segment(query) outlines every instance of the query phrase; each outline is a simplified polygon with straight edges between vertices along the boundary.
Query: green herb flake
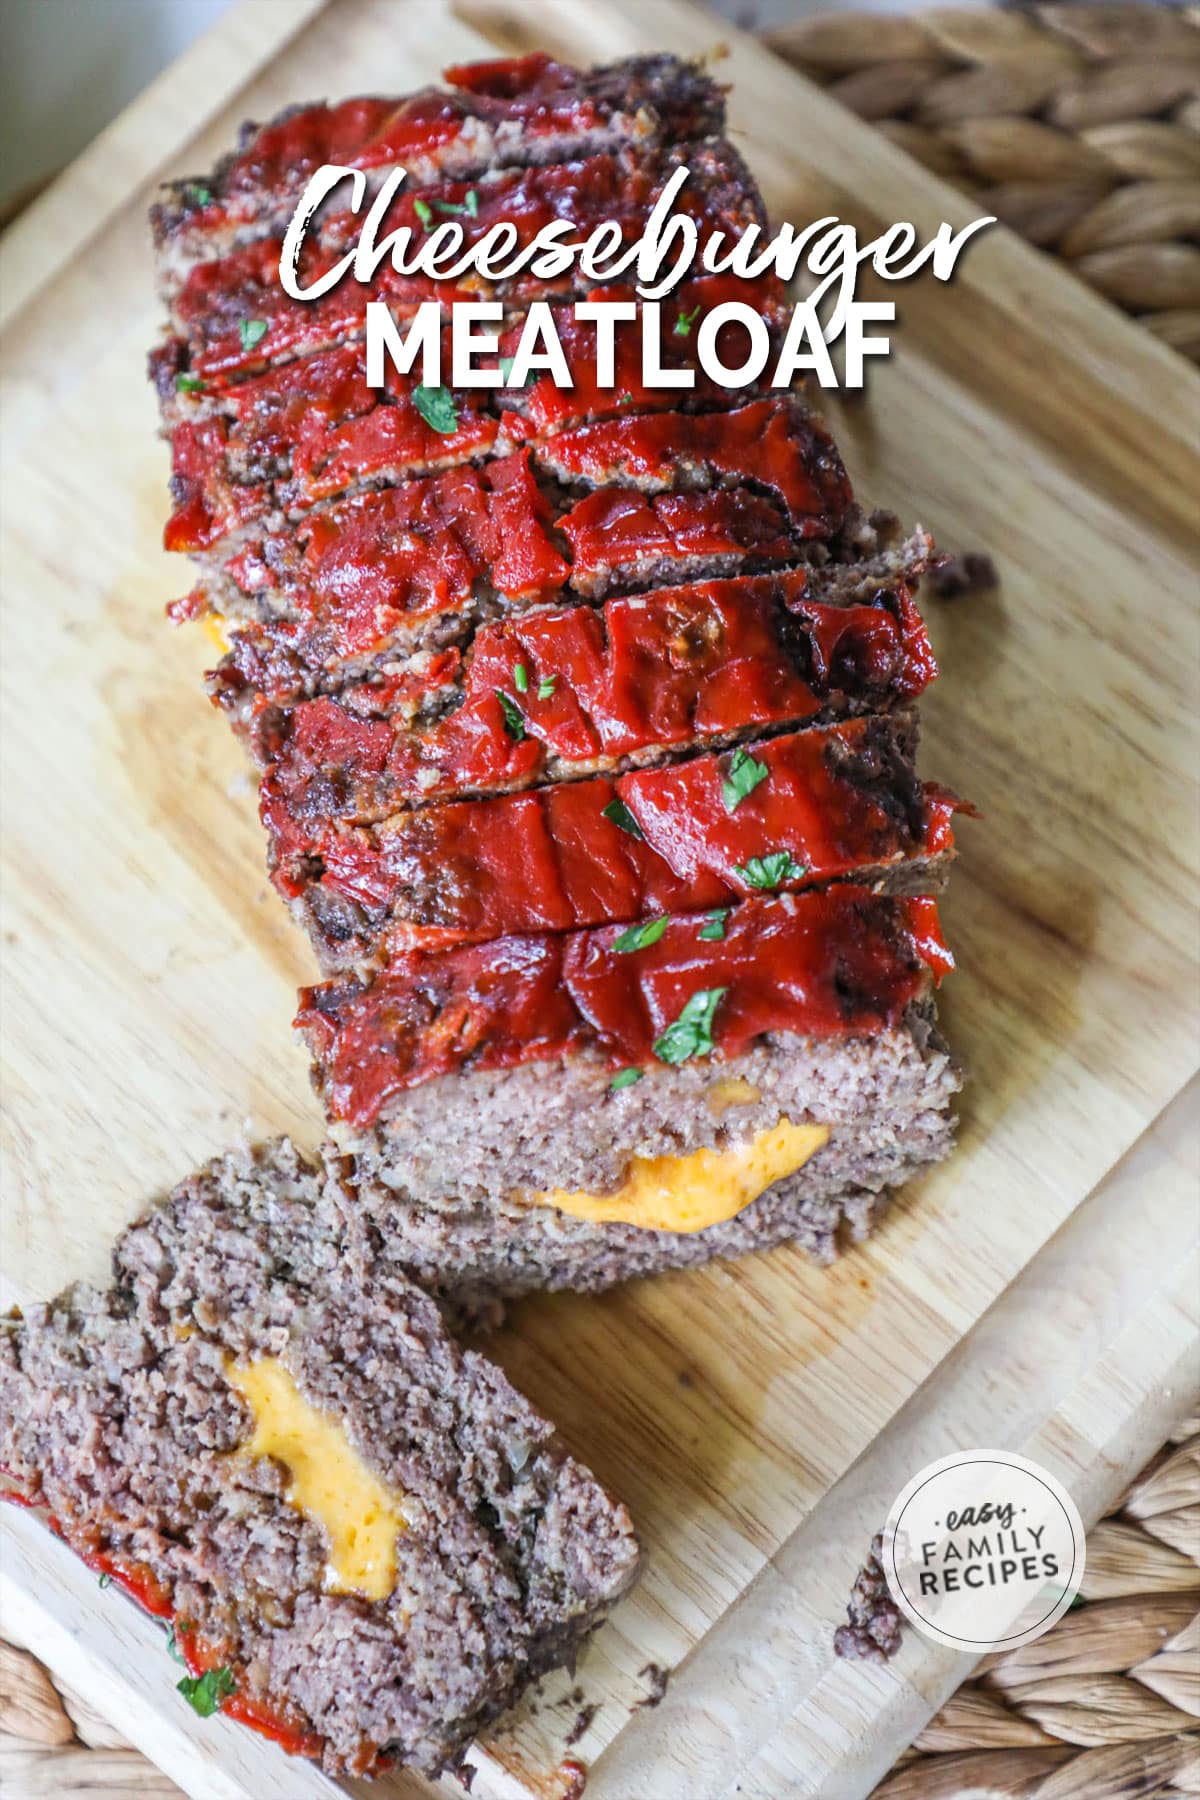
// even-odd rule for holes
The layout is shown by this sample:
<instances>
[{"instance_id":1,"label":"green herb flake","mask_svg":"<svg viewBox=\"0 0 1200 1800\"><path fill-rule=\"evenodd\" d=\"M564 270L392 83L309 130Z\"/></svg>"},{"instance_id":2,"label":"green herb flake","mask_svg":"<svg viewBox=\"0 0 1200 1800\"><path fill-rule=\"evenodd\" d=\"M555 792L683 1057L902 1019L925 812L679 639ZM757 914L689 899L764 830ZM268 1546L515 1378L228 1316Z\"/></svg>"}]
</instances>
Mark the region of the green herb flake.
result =
<instances>
[{"instance_id":1,"label":"green herb flake","mask_svg":"<svg viewBox=\"0 0 1200 1800\"><path fill-rule=\"evenodd\" d=\"M523 715L516 701L501 689L494 689L495 693L501 708L505 731L511 740L518 743L524 740L527 734Z\"/></svg>"},{"instance_id":2,"label":"green herb flake","mask_svg":"<svg viewBox=\"0 0 1200 1800\"><path fill-rule=\"evenodd\" d=\"M699 932L700 939L707 941L719 941L724 939L726 930L726 923L730 909L725 908L712 911L707 917Z\"/></svg>"},{"instance_id":3,"label":"green herb flake","mask_svg":"<svg viewBox=\"0 0 1200 1800\"><path fill-rule=\"evenodd\" d=\"M259 344L268 332L268 321L264 319L242 319L239 323L239 335L242 351L249 351Z\"/></svg>"},{"instance_id":4,"label":"green herb flake","mask_svg":"<svg viewBox=\"0 0 1200 1800\"><path fill-rule=\"evenodd\" d=\"M111 1585L113 1578L112 1573L104 1572L99 1577L98 1585L100 1589L104 1589Z\"/></svg>"},{"instance_id":5,"label":"green herb flake","mask_svg":"<svg viewBox=\"0 0 1200 1800\"><path fill-rule=\"evenodd\" d=\"M619 828L637 839L644 839L644 834L636 819L624 802L618 797L602 809L602 815Z\"/></svg>"},{"instance_id":6,"label":"green herb flake","mask_svg":"<svg viewBox=\"0 0 1200 1800\"><path fill-rule=\"evenodd\" d=\"M611 1091L619 1091L634 1084L642 1078L643 1071L637 1068L627 1067L617 1072L612 1078L609 1085Z\"/></svg>"},{"instance_id":7,"label":"green herb flake","mask_svg":"<svg viewBox=\"0 0 1200 1800\"><path fill-rule=\"evenodd\" d=\"M622 933L614 942L612 948L618 953L629 953L650 947L661 939L670 920L664 916L634 926Z\"/></svg>"},{"instance_id":8,"label":"green herb flake","mask_svg":"<svg viewBox=\"0 0 1200 1800\"><path fill-rule=\"evenodd\" d=\"M713 1020L720 1001L728 991L727 987L696 991L687 1001L679 1016L654 1043L654 1054L662 1061L678 1065L694 1056L707 1056L715 1049L712 1034Z\"/></svg>"},{"instance_id":9,"label":"green herb flake","mask_svg":"<svg viewBox=\"0 0 1200 1800\"><path fill-rule=\"evenodd\" d=\"M699 303L689 312L681 312L675 323L674 330L675 334L685 337L689 335L693 325L701 311L701 307Z\"/></svg>"},{"instance_id":10,"label":"green herb flake","mask_svg":"<svg viewBox=\"0 0 1200 1800\"><path fill-rule=\"evenodd\" d=\"M204 207L211 203L213 196L211 189L205 185L189 181L184 188L185 197L193 207Z\"/></svg>"},{"instance_id":11,"label":"green herb flake","mask_svg":"<svg viewBox=\"0 0 1200 1800\"><path fill-rule=\"evenodd\" d=\"M733 814L739 804L770 774L766 764L756 761L750 753L741 747L733 751L728 773L722 783L722 796L726 811Z\"/></svg>"},{"instance_id":12,"label":"green herb flake","mask_svg":"<svg viewBox=\"0 0 1200 1800\"><path fill-rule=\"evenodd\" d=\"M622 406L635 404L635 397L632 392L625 390L618 398L618 404Z\"/></svg>"},{"instance_id":13,"label":"green herb flake","mask_svg":"<svg viewBox=\"0 0 1200 1800\"><path fill-rule=\"evenodd\" d=\"M186 1666L186 1662L178 1644L174 1624L169 1629L166 1642L166 1646L169 1656L180 1665Z\"/></svg>"},{"instance_id":14,"label":"green herb flake","mask_svg":"<svg viewBox=\"0 0 1200 1800\"><path fill-rule=\"evenodd\" d=\"M414 211L419 221L424 228L428 229L432 222L433 214L432 209L428 203L418 197L414 202Z\"/></svg>"},{"instance_id":15,"label":"green herb flake","mask_svg":"<svg viewBox=\"0 0 1200 1800\"><path fill-rule=\"evenodd\" d=\"M539 682L536 696L540 700L545 700L551 697L555 692L558 676L550 675L542 678Z\"/></svg>"},{"instance_id":16,"label":"green herb flake","mask_svg":"<svg viewBox=\"0 0 1200 1800\"><path fill-rule=\"evenodd\" d=\"M465 195L463 204L437 199L432 204L440 212L449 215L478 217L478 195L476 189L472 189ZM417 201L415 205L418 215L423 217L423 221L427 226L429 219L421 214L421 208L425 207L425 213L429 211L424 202Z\"/></svg>"},{"instance_id":17,"label":"green herb flake","mask_svg":"<svg viewBox=\"0 0 1200 1800\"><path fill-rule=\"evenodd\" d=\"M748 886L765 891L774 890L786 882L797 880L807 872L807 867L796 862L788 851L777 851L761 857L750 858L745 865L733 864L734 873Z\"/></svg>"},{"instance_id":18,"label":"green herb flake","mask_svg":"<svg viewBox=\"0 0 1200 1800\"><path fill-rule=\"evenodd\" d=\"M220 1710L222 1700L236 1692L232 1674L228 1666L206 1671L199 1677L185 1676L176 1684L177 1688L200 1717L207 1718Z\"/></svg>"},{"instance_id":19,"label":"green herb flake","mask_svg":"<svg viewBox=\"0 0 1200 1800\"><path fill-rule=\"evenodd\" d=\"M177 391L190 394L204 392L204 386L202 379L196 376L180 372L176 377L175 383Z\"/></svg>"},{"instance_id":20,"label":"green herb flake","mask_svg":"<svg viewBox=\"0 0 1200 1800\"><path fill-rule=\"evenodd\" d=\"M419 412L432 429L444 435L454 434L458 427L458 414L453 395L445 386L428 386L418 383L413 390L414 402Z\"/></svg>"},{"instance_id":21,"label":"green herb flake","mask_svg":"<svg viewBox=\"0 0 1200 1800\"><path fill-rule=\"evenodd\" d=\"M502 385L506 387L512 387L519 392L524 390L530 382L536 379L536 372L531 370L521 382L514 384L511 379L512 372L517 357L506 355L498 357L498 365L502 379Z\"/></svg>"},{"instance_id":22,"label":"green herb flake","mask_svg":"<svg viewBox=\"0 0 1200 1800\"><path fill-rule=\"evenodd\" d=\"M512 669L514 685L521 694L527 693L529 685L528 673L524 663L516 663Z\"/></svg>"}]
</instances>

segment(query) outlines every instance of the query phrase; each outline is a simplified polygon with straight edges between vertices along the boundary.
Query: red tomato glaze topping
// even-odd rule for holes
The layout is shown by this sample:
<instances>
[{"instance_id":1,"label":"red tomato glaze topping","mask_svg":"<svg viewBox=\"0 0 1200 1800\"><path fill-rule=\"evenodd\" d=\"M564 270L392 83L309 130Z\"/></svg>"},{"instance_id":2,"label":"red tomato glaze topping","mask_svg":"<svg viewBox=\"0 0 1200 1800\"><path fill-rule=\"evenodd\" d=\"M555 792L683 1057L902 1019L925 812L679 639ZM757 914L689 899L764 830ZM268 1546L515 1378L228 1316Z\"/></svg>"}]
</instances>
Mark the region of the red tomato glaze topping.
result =
<instances>
[{"instance_id":1,"label":"red tomato glaze topping","mask_svg":"<svg viewBox=\"0 0 1200 1800\"><path fill-rule=\"evenodd\" d=\"M937 673L922 621L906 586L882 589L872 604L841 606L808 599L808 572L793 568L776 574L710 581L609 601L596 611L583 606L527 613L479 630L465 662L455 650L444 652L421 670L299 705L263 752L273 763L260 791L264 819L283 842L300 826L338 818L372 823L406 803L453 798L469 792L504 790L658 747L700 744L747 727L808 719L822 711L879 710L916 697ZM516 669L525 671L522 738L513 737L496 690L517 698ZM424 727L406 725L412 709L428 698L434 710L461 692L461 704Z\"/></svg>"},{"instance_id":2,"label":"red tomato glaze topping","mask_svg":"<svg viewBox=\"0 0 1200 1800\"><path fill-rule=\"evenodd\" d=\"M332 967L384 942L393 948L579 927L733 904L759 891L796 891L868 870L875 879L896 864L928 863L951 852L953 798L922 787L911 770L911 732L901 722L862 719L623 776L554 785L527 793L420 809L371 829L331 826L306 838L304 856L275 866L274 878L284 897L307 896L320 943L326 897L337 902L323 947ZM353 939L346 934L346 904L363 922Z\"/></svg>"}]
</instances>

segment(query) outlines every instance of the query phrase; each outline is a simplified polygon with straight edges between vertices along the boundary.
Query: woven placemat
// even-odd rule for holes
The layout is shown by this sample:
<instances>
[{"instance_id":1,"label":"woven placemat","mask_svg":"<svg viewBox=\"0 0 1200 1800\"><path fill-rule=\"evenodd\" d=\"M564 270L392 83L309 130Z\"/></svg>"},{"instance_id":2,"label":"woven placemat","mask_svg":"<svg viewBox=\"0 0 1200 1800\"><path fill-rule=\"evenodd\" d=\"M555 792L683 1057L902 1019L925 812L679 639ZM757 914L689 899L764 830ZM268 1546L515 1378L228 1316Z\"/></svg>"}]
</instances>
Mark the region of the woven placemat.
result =
<instances>
[{"instance_id":1,"label":"woven placemat","mask_svg":"<svg viewBox=\"0 0 1200 1800\"><path fill-rule=\"evenodd\" d=\"M1200 1796L1200 1417L1186 1421L1089 1537L1081 1599L1049 1634L1014 1653L988 1658L929 1725L878 1789L874 1800L1137 1800ZM98 1789L133 1796L177 1794L180 1790L117 1735L80 1696L60 1686L27 1650L0 1643L0 1790L17 1800L94 1795Z\"/></svg>"},{"instance_id":2,"label":"woven placemat","mask_svg":"<svg viewBox=\"0 0 1200 1800\"><path fill-rule=\"evenodd\" d=\"M764 33L775 50L880 131L1036 245L1062 259L1079 276L1192 361L1200 362L1200 8L1149 4L1066 4L1000 9L938 9L903 15L857 12L817 14Z\"/></svg>"},{"instance_id":3,"label":"woven placemat","mask_svg":"<svg viewBox=\"0 0 1200 1800\"><path fill-rule=\"evenodd\" d=\"M1087 1539L1086 1570L1079 1601L1048 1634L1014 1651L985 1658L880 1785L872 1800L1097 1800L1163 1800L1200 1795L1200 1419L1187 1420Z\"/></svg>"}]
</instances>

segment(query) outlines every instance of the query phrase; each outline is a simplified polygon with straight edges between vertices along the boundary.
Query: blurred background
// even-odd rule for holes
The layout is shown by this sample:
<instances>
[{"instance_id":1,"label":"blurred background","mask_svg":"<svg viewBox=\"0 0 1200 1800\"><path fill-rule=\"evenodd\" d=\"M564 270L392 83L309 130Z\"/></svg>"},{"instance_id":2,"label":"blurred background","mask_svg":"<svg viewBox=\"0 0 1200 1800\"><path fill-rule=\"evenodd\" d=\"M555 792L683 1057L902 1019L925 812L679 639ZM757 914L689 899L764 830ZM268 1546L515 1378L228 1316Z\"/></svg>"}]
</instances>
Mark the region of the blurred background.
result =
<instances>
[{"instance_id":1,"label":"blurred background","mask_svg":"<svg viewBox=\"0 0 1200 1800\"><path fill-rule=\"evenodd\" d=\"M0 219L4 219L87 144L169 61L230 4L232 0L0 0ZM715 9L742 25L770 24L837 8L838 0L719 0ZM912 0L873 0L880 9L910 11ZM270 7L274 0L253 0L260 7Z\"/></svg>"}]
</instances>

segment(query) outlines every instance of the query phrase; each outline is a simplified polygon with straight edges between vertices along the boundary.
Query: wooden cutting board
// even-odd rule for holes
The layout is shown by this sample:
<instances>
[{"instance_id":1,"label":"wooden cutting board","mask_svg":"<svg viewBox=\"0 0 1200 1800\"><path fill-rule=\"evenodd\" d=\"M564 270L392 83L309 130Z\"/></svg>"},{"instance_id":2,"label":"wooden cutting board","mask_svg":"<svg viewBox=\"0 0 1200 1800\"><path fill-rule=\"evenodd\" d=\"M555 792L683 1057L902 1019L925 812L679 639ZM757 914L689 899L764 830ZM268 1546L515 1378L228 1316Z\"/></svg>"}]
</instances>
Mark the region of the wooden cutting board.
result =
<instances>
[{"instance_id":1,"label":"wooden cutting board","mask_svg":"<svg viewBox=\"0 0 1200 1800\"><path fill-rule=\"evenodd\" d=\"M944 917L962 967L944 992L946 1028L972 1068L956 1157L904 1195L878 1237L828 1272L790 1251L590 1298L538 1298L521 1305L494 1350L511 1374L633 1508L650 1553L646 1578L590 1646L575 1678L555 1677L480 1747L476 1794L554 1800L577 1792L572 1757L589 1768L588 1800L864 1795L969 1664L916 1638L885 1671L833 1662L830 1639L871 1533L909 1473L952 1447L997 1443L1039 1456L1095 1515L1188 1405L1197 1376L1195 1073L1196 686L1200 380L1187 366L1018 240L995 230L975 243L954 282L906 284L891 359L873 369L868 397L831 398L829 412L860 492L934 528L945 547L991 552L1003 578L998 593L926 607L944 675L926 707L925 769L977 801ZM142 362L159 326L143 215L158 179L208 168L242 120L318 94L414 88L450 62L533 41L581 62L645 48L727 54L733 128L779 220L837 214L859 225L966 223L968 205L756 45L682 2L485 7L467 22L410 0L242 0L10 232L2 248L4 876L5 1163L0 1251L8 1297L29 1299L105 1269L106 1246L123 1220L243 1129L316 1141L321 1125L288 1021L311 960L266 884L251 784L227 730L200 693L207 643L161 618L187 572L158 550L168 467ZM178 1699L159 1633L22 1517L5 1518L0 1577L6 1621L194 1796L318 1795L332 1784L220 1720L199 1722ZM664 1704L643 1708L652 1663L672 1672ZM375 1791L417 1796L430 1785L397 1775ZM599 1709L573 1746L570 1728L590 1705Z\"/></svg>"}]
</instances>

